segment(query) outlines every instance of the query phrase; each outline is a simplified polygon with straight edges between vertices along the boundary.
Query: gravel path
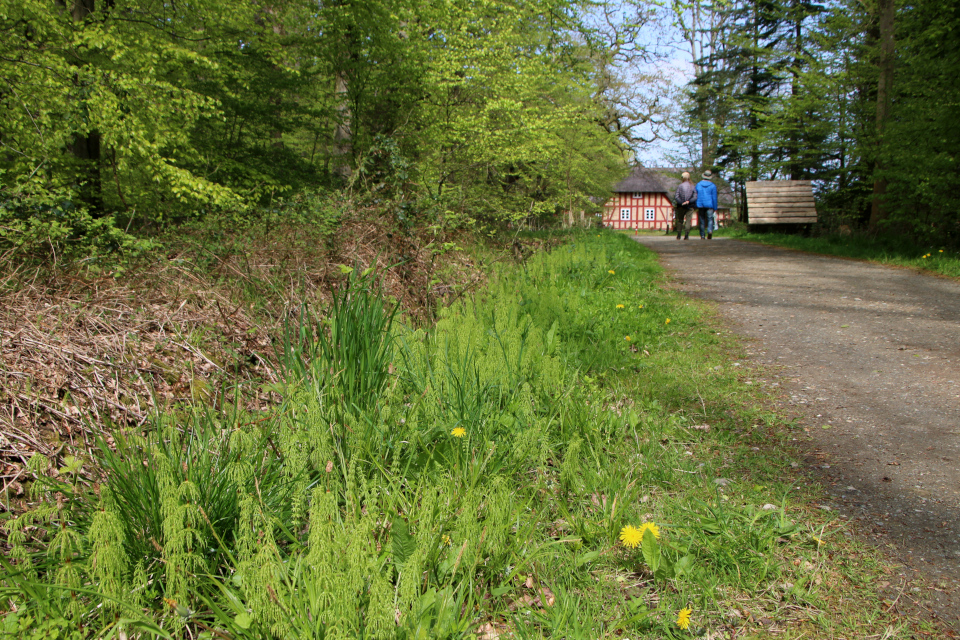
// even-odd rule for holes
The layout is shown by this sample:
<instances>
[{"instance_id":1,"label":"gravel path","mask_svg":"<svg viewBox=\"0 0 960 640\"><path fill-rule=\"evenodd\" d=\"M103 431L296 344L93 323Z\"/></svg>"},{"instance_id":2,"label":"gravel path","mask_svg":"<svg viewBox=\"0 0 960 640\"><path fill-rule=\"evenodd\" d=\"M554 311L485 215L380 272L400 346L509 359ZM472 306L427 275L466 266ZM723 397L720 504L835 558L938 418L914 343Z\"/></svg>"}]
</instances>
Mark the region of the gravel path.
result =
<instances>
[{"instance_id":1,"label":"gravel path","mask_svg":"<svg viewBox=\"0 0 960 640\"><path fill-rule=\"evenodd\" d=\"M925 577L926 589L907 591L907 597L946 622L960 627L960 282L857 261L815 255L727 239L677 241L674 237L640 236L637 241L659 253L664 264L687 293L715 302L736 332L751 338L755 360L774 367L776 378L767 382L783 387L783 403L799 416L808 435L806 465L826 486L831 499L824 507L838 510L863 535L878 542L904 564L903 577Z\"/></svg>"}]
</instances>

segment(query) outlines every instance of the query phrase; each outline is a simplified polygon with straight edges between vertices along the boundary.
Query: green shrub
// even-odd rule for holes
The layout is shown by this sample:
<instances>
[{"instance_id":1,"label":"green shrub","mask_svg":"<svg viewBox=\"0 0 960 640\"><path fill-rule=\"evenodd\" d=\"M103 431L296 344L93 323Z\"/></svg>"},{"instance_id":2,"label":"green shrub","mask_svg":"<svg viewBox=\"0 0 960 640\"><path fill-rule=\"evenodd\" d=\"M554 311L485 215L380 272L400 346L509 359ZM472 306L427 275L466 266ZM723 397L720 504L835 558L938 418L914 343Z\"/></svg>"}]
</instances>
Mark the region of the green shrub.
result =
<instances>
[{"instance_id":1,"label":"green shrub","mask_svg":"<svg viewBox=\"0 0 960 640\"><path fill-rule=\"evenodd\" d=\"M0 189L0 249L7 251L21 259L34 259L55 263L83 258L90 264L106 253L122 252L126 254L142 252L151 246L148 241L138 239L117 227L113 216L94 217L87 208L74 203L71 192L64 190L44 190L35 193L19 190L14 193Z\"/></svg>"}]
</instances>

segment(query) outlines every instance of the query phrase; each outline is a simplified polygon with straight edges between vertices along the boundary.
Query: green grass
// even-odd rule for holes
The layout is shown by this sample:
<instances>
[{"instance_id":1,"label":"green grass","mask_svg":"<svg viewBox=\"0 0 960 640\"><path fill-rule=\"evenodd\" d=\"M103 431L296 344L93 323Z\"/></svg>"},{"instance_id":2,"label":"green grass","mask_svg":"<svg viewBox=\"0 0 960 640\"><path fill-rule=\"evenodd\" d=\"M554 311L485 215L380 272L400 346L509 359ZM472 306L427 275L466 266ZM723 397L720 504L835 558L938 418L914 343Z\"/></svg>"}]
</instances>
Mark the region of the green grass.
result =
<instances>
[{"instance_id":1,"label":"green grass","mask_svg":"<svg viewBox=\"0 0 960 640\"><path fill-rule=\"evenodd\" d=\"M655 255L619 233L572 233L565 243L520 265L499 265L485 288L441 311L434 327L415 329L390 322L391 314L370 304L376 288L356 273L326 318L291 326L285 342L286 376L281 407L265 412L189 410L160 417L151 432L120 437L95 460L33 461L35 508L5 525L10 551L0 570L0 589L6 612L0 631L12 637L93 638L124 633L173 638L316 638L605 637L678 638L736 628L745 635L777 629L786 637L880 634L890 622L866 586L880 569L868 552L841 564L851 545L837 522L806 504L817 491L794 478L783 448L794 436L744 367L733 366L740 348L703 306L666 289ZM689 630L677 627L678 612L692 610ZM83 464L96 468L97 485L83 481ZM652 523L658 528L635 539L629 533Z\"/></svg>"},{"instance_id":2,"label":"green grass","mask_svg":"<svg viewBox=\"0 0 960 640\"><path fill-rule=\"evenodd\" d=\"M820 254L866 260L879 263L914 268L952 277L960 277L960 251L945 245L918 245L905 239L891 236L870 237L863 235L842 236L838 234L814 237L777 233L752 233L738 227L727 229L719 229L716 235L773 245Z\"/></svg>"}]
</instances>

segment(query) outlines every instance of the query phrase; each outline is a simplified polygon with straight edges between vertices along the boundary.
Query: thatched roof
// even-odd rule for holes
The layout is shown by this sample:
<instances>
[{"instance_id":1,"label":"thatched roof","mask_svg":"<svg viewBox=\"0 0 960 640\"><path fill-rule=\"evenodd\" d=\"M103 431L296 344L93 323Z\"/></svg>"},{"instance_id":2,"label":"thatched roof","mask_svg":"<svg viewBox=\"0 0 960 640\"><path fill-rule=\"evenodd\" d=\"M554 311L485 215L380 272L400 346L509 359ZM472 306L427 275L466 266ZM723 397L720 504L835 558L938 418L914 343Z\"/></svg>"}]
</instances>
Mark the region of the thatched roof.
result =
<instances>
[{"instance_id":1,"label":"thatched roof","mask_svg":"<svg viewBox=\"0 0 960 640\"><path fill-rule=\"evenodd\" d=\"M686 171L691 173L691 179L694 183L699 182L699 171L689 167L660 167L644 169L657 177L668 193L672 195L681 181L681 173ZM715 174L712 182L718 187L718 203L721 208L732 208L735 204L735 198L730 184Z\"/></svg>"},{"instance_id":2,"label":"thatched roof","mask_svg":"<svg viewBox=\"0 0 960 640\"><path fill-rule=\"evenodd\" d=\"M614 186L613 191L618 193L623 192L627 192L668 193L668 190L661 181L659 174L652 170L647 168L638 166L633 169L629 176Z\"/></svg>"},{"instance_id":3,"label":"thatched roof","mask_svg":"<svg viewBox=\"0 0 960 640\"><path fill-rule=\"evenodd\" d=\"M614 193L665 193L672 197L681 181L681 174L685 171L691 172L693 183L699 182L699 171L689 167L660 167L652 168L636 166L632 170L628 177L616 184L613 188ZM735 198L730 184L719 176L715 176L712 180L718 187L718 205L723 208L733 208L735 204Z\"/></svg>"}]
</instances>

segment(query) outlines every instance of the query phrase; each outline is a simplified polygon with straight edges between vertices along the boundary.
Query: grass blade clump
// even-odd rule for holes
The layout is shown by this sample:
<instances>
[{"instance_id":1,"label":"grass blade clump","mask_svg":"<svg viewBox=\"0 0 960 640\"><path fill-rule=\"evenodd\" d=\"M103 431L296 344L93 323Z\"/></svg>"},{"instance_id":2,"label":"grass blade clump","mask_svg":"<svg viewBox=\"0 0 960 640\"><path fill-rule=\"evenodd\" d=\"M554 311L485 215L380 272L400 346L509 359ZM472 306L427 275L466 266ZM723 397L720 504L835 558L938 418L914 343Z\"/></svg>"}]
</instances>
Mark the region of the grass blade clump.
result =
<instances>
[{"instance_id":1,"label":"grass blade clump","mask_svg":"<svg viewBox=\"0 0 960 640\"><path fill-rule=\"evenodd\" d=\"M340 403L344 408L362 413L375 405L389 378L389 368L393 355L393 338L391 329L399 305L385 302L382 286L372 268L361 271L357 268L342 267L345 277L334 294L324 322L318 322L306 308L302 309L295 326L286 325L280 360L288 383L294 384L303 383L310 385L316 391L323 389L328 401Z\"/></svg>"}]
</instances>

